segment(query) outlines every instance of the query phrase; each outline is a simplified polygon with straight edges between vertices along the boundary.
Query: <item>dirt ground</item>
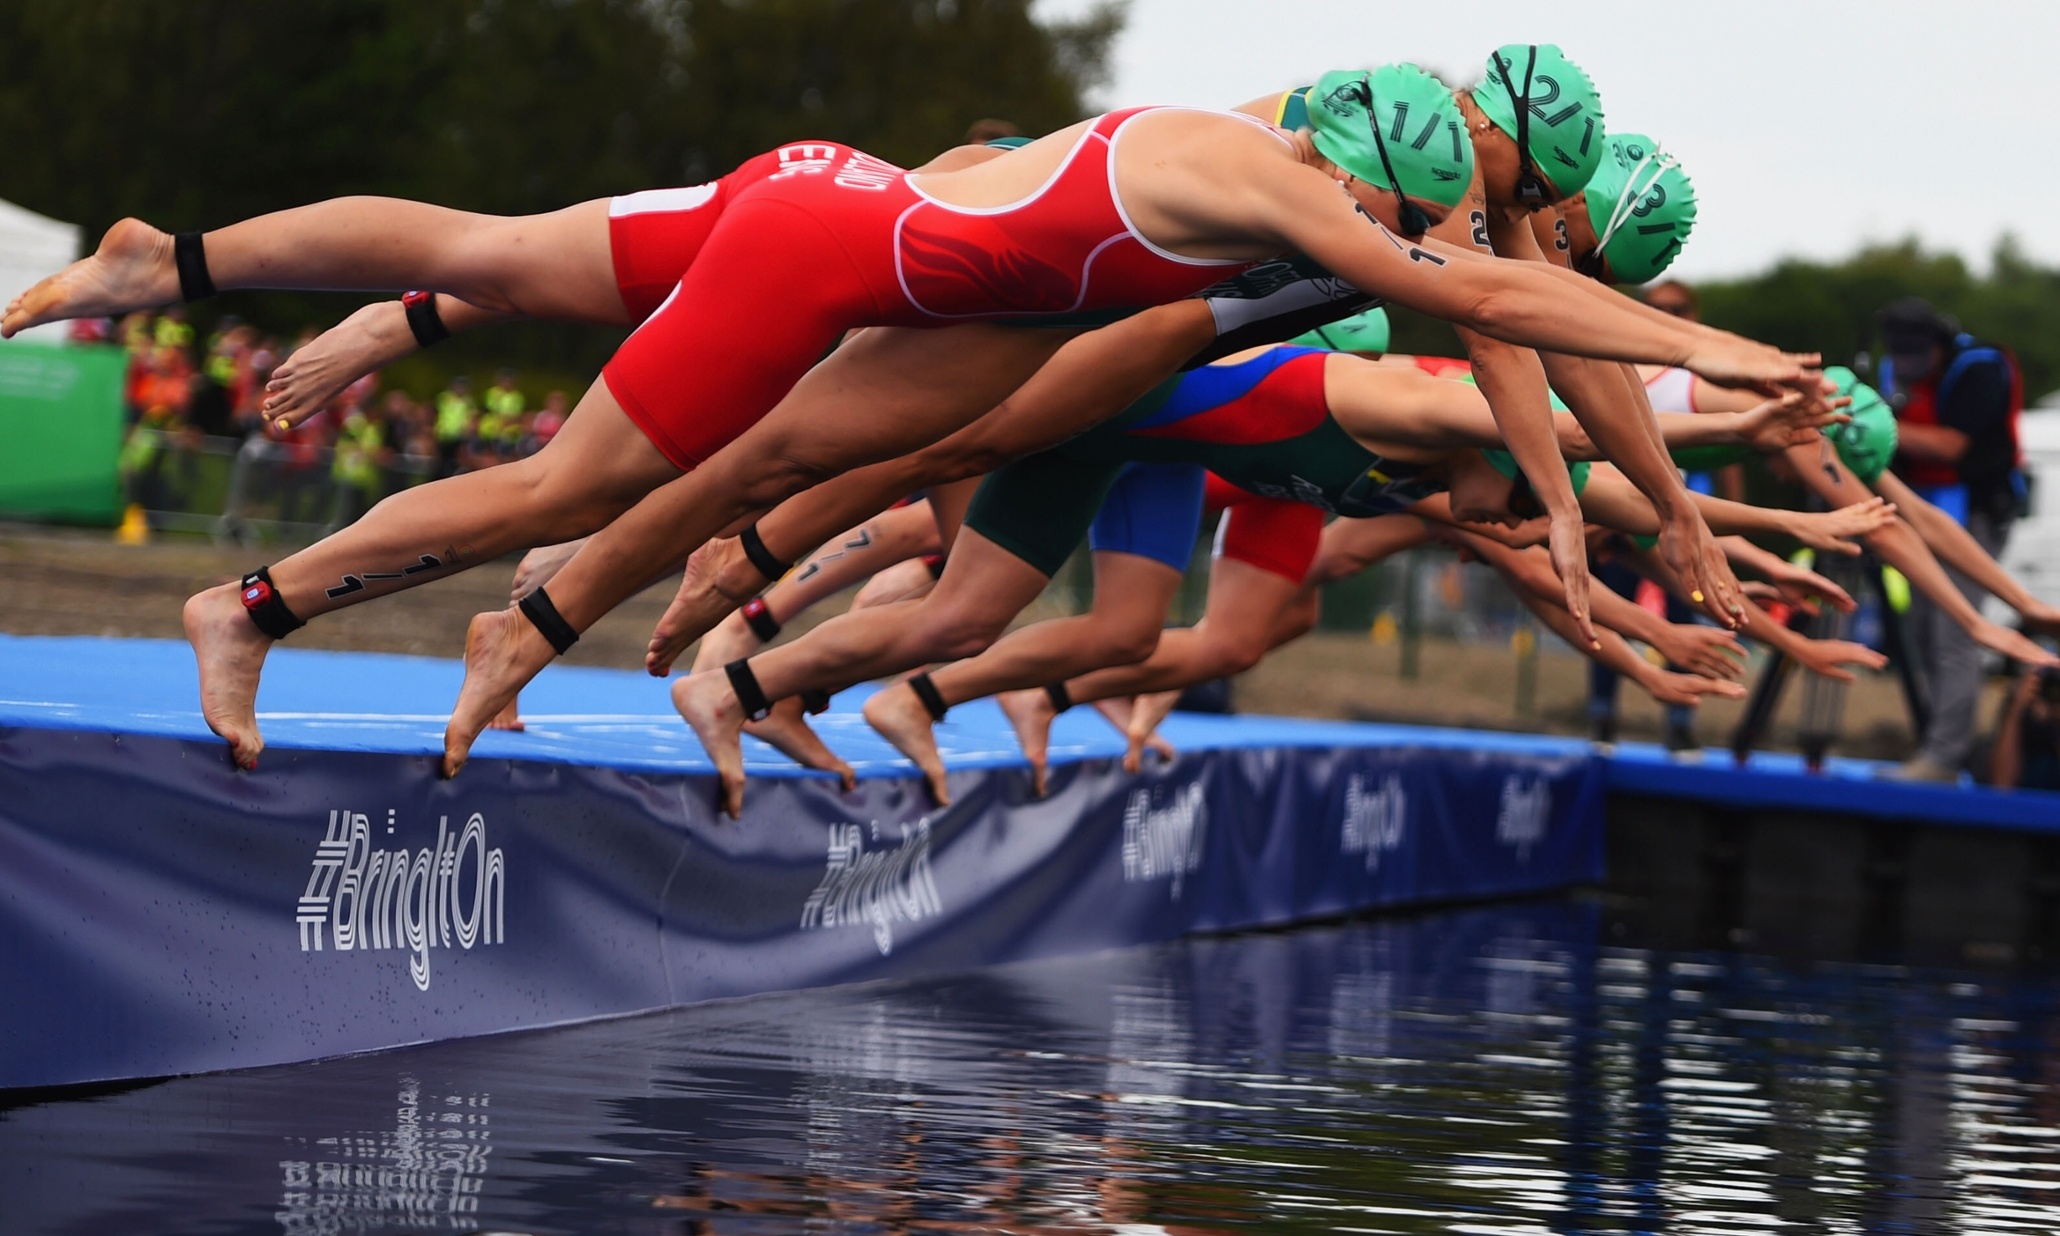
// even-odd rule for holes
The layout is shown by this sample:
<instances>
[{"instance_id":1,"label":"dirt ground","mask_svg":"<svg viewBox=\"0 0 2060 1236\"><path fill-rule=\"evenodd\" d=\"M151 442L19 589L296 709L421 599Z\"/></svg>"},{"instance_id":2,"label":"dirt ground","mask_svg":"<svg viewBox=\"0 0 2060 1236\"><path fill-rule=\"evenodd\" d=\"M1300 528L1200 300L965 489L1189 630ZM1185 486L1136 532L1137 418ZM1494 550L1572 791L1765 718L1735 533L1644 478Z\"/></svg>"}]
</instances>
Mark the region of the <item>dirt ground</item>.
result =
<instances>
[{"instance_id":1,"label":"dirt ground","mask_svg":"<svg viewBox=\"0 0 2060 1236\"><path fill-rule=\"evenodd\" d=\"M1274 654L1236 684L1236 703L1244 711L1586 734L1587 662L1560 648L1539 655L1534 715L1518 716L1515 704L1516 658L1507 647L1426 640L1415 680L1401 677L1401 648L1356 634L1318 633ZM0 525L0 632L179 638L181 603L194 591L238 576L256 563L285 554L218 547L200 538L162 537L143 547L116 546L108 533ZM445 582L332 615L293 636L295 646L456 656L471 614L505 605L512 561L482 568ZM1901 759L1911 746L1906 716L1892 676L1865 676L1848 693L1842 754ZM570 663L634 667L669 593L660 587L636 597L588 632L567 659ZM1620 692L1620 732L1624 738L1652 739L1660 733L1661 711L1644 693L1626 686ZM1726 742L1742 706L1721 700L1702 707L1697 734L1713 746ZM1801 691L1789 688L1771 745L1791 747Z\"/></svg>"}]
</instances>

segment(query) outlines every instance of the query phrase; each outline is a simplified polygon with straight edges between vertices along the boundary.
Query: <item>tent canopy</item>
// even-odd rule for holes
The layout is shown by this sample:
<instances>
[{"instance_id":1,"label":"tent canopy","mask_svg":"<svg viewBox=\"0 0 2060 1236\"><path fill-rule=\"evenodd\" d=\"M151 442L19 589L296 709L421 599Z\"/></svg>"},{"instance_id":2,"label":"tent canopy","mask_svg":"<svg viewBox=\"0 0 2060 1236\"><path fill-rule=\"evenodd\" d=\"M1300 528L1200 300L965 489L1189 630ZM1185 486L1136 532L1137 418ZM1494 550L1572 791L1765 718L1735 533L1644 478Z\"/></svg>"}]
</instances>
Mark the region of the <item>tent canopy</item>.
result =
<instances>
[{"instance_id":1,"label":"tent canopy","mask_svg":"<svg viewBox=\"0 0 2060 1236\"><path fill-rule=\"evenodd\" d=\"M0 200L0 305L41 279L64 268L79 255L80 227L42 216ZM66 330L60 323L27 332L21 337L53 343L62 339Z\"/></svg>"}]
</instances>

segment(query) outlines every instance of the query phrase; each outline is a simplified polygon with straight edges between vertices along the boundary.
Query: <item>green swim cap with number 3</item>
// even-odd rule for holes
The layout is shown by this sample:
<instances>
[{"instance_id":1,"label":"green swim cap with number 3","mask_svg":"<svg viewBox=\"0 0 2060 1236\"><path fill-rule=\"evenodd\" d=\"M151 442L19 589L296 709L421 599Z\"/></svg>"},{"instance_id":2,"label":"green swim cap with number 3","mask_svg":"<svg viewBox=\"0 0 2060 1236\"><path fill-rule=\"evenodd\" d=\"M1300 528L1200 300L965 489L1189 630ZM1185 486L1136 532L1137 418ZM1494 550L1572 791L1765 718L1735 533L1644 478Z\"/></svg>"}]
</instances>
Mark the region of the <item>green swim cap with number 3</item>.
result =
<instances>
[{"instance_id":1,"label":"green swim cap with number 3","mask_svg":"<svg viewBox=\"0 0 2060 1236\"><path fill-rule=\"evenodd\" d=\"M1357 179L1380 188L1398 189L1410 197L1450 208L1459 203L1472 180L1475 155L1456 101L1449 89L1415 65L1391 64L1368 71L1335 71L1324 74L1308 93L1307 110L1317 151ZM1392 166L1397 186L1387 173Z\"/></svg>"},{"instance_id":2,"label":"green swim cap with number 3","mask_svg":"<svg viewBox=\"0 0 2060 1236\"><path fill-rule=\"evenodd\" d=\"M1697 216L1695 189L1680 165L1658 142L1643 134L1627 133L1608 136L1604 158L1585 190L1586 210L1598 239L1598 250L1615 282L1641 284L1653 280L1666 270L1690 235Z\"/></svg>"},{"instance_id":3,"label":"green swim cap with number 3","mask_svg":"<svg viewBox=\"0 0 2060 1236\"><path fill-rule=\"evenodd\" d=\"M1486 79L1471 93L1476 106L1506 135L1527 140L1531 164L1550 182L1561 201L1583 189L1602 161L1604 143L1603 116L1598 93L1590 78L1554 44L1510 44L1499 48L1488 57ZM1525 105L1526 117L1519 124L1518 103Z\"/></svg>"}]
</instances>

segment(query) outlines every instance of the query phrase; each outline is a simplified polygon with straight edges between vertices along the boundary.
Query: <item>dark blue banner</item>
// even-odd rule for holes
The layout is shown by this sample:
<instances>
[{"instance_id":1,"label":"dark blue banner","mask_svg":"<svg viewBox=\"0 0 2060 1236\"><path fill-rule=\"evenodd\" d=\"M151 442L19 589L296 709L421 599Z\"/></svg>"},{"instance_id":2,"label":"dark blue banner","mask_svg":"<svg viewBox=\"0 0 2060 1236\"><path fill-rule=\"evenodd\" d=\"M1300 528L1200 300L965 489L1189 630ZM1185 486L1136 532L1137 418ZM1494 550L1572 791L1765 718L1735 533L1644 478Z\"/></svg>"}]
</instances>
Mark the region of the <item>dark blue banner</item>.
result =
<instances>
[{"instance_id":1,"label":"dark blue banner","mask_svg":"<svg viewBox=\"0 0 2060 1236\"><path fill-rule=\"evenodd\" d=\"M501 759L477 759L457 782L439 781L428 756L272 749L258 775L234 773L214 746L184 739L23 727L0 732L0 1088L189 1073L300 1060L784 989L946 971L1381 907L1532 892L1600 877L1601 769L1595 759L1561 749L1277 745L1194 750L1139 777L1099 758L1055 768L1049 798L1032 801L1021 769L987 768L953 773L954 805L934 811L913 779L873 776L848 795L821 779L755 780L743 822L716 817L709 778Z\"/></svg>"}]
</instances>

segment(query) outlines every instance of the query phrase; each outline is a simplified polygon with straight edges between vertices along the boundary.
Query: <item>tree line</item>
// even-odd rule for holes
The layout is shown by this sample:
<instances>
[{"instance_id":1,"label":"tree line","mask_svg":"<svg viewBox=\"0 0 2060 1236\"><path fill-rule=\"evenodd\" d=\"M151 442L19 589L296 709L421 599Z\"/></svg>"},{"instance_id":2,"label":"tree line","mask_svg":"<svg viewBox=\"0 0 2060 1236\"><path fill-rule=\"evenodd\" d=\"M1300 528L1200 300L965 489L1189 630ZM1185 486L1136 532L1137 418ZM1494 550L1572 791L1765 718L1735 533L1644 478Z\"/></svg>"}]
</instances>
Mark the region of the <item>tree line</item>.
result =
<instances>
[{"instance_id":1,"label":"tree line","mask_svg":"<svg viewBox=\"0 0 2060 1236\"><path fill-rule=\"evenodd\" d=\"M999 116L1037 135L1086 116L1085 93L1106 80L1108 51L1124 17L1118 0L1070 22L1037 21L1031 0L293 0L10 0L0 16L0 199L83 226L89 239L126 214L175 230L212 227L264 212L343 194L401 195L489 213L530 213L636 189L700 183L781 142L817 137L846 142L908 166L959 142L971 121ZM215 306L284 329L333 320L352 303L311 297L236 295ZM477 344L503 353L516 338L560 363L593 365L607 344L589 333L490 331Z\"/></svg>"}]
</instances>

